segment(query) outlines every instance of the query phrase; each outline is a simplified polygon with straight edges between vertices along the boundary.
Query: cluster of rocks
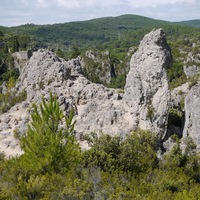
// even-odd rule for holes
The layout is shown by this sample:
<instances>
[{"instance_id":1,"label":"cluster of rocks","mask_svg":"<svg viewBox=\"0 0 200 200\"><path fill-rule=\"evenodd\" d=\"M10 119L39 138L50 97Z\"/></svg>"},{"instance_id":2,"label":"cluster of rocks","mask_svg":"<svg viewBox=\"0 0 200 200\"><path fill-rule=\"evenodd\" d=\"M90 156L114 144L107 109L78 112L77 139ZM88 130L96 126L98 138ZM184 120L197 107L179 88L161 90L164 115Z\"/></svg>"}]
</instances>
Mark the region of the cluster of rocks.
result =
<instances>
[{"instance_id":1,"label":"cluster of rocks","mask_svg":"<svg viewBox=\"0 0 200 200\"><path fill-rule=\"evenodd\" d=\"M42 49L34 52L30 59L22 69L20 74L19 81L16 86L17 91L27 90L27 97L26 101L16 105L5 114L0 115L0 150L5 152L8 155L14 155L20 153L19 147L13 135L14 129L20 132L24 132L30 115L30 107L32 103L39 103L43 95L47 100L50 92L55 93L58 97L61 106L67 115L72 107L75 111L75 118L77 122L75 128L77 138L81 139L82 135L92 132L112 134L117 134L122 137L134 130L139 128L144 129L149 129L156 133L161 142L166 142L172 133L168 124L168 114L169 108L180 104L180 94L179 90L169 91L167 75L166 70L172 65L172 58L170 49L166 42L165 35L162 29L157 29L147 34L141 42L139 48L132 57L130 64L130 71L127 77L123 94L120 90L107 88L103 85L90 82L83 74L80 58L74 59L67 61L57 57L52 51ZM199 104L200 100L199 85L197 85L190 90L185 85L182 94L185 98L185 122L181 134L185 137L191 136L200 147L200 136L198 132L200 123L200 106Z\"/></svg>"}]
</instances>

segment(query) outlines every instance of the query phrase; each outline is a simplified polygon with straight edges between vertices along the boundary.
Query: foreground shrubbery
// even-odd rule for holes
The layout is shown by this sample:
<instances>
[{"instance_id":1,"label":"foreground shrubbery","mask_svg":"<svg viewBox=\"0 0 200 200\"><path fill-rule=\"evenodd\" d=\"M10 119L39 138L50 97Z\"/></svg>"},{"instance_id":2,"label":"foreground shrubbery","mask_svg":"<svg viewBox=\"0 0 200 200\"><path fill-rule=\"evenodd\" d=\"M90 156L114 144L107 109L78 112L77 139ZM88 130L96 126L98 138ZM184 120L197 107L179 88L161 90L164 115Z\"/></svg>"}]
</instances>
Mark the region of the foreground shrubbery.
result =
<instances>
[{"instance_id":1,"label":"foreground shrubbery","mask_svg":"<svg viewBox=\"0 0 200 200\"><path fill-rule=\"evenodd\" d=\"M0 160L0 199L64 199L68 200L73 199L138 199L161 199L178 199L199 199L200 181L200 157L196 150L195 145L190 138L185 143L186 147L184 153L182 153L179 140L174 138L175 144L171 151L165 154L162 160L157 159L156 153L157 147L157 140L155 135L148 131L139 130L131 133L126 139L122 139L118 136L113 137L103 134L98 137L94 132L86 138L91 146L89 150L82 152L73 135L73 130L75 123L73 120L73 111L66 119L55 97L51 95L50 102L43 101L40 107L34 105L34 110L32 114L32 122L28 127L27 134L20 139L24 154L20 157L7 160L1 155Z\"/></svg>"}]
</instances>

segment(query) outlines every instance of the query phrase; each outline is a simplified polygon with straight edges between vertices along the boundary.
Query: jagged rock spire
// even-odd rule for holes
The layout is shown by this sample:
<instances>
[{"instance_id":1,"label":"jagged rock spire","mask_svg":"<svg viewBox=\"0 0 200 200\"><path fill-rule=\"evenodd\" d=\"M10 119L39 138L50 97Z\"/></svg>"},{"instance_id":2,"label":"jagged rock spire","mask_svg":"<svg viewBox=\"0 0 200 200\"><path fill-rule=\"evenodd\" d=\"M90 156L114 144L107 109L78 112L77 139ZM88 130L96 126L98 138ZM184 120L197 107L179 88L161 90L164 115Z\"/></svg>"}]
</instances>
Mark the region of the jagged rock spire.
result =
<instances>
[{"instance_id":1,"label":"jagged rock spire","mask_svg":"<svg viewBox=\"0 0 200 200\"><path fill-rule=\"evenodd\" d=\"M139 127L145 129L149 129L158 133L161 139L164 137L166 130L168 115L168 104L169 98L168 81L167 76L166 69L171 66L172 62L172 58L170 49L166 41L165 35L162 29L155 29L146 35L141 42L137 51L132 57L130 65L130 72L128 73L126 81L124 98L126 102L130 108L131 116L135 127Z\"/></svg>"}]
</instances>

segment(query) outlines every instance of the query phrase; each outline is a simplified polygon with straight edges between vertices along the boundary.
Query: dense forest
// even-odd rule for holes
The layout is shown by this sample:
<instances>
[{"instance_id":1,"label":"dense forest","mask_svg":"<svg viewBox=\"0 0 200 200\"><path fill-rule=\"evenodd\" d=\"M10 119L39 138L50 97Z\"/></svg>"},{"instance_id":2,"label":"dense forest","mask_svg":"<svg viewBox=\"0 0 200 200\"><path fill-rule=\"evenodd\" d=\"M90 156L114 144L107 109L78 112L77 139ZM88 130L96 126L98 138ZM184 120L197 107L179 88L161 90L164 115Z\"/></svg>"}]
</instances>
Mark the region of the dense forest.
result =
<instances>
[{"instance_id":1,"label":"dense forest","mask_svg":"<svg viewBox=\"0 0 200 200\"><path fill-rule=\"evenodd\" d=\"M178 22L177 24L179 24L192 27L200 28L200 20L198 19L194 20L191 20Z\"/></svg>"}]
</instances>

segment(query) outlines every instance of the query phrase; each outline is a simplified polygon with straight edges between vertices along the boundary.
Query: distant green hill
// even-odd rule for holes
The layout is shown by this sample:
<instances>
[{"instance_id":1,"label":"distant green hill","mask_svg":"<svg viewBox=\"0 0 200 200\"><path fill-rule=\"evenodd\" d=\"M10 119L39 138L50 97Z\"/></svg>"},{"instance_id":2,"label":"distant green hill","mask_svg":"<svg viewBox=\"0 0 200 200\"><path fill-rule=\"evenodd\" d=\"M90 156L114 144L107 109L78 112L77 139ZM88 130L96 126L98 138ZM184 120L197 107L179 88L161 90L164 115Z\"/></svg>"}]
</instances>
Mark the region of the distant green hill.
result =
<instances>
[{"instance_id":1,"label":"distant green hill","mask_svg":"<svg viewBox=\"0 0 200 200\"><path fill-rule=\"evenodd\" d=\"M170 22L159 20L149 18L135 15L124 15L117 17L108 17L90 20L87 21L73 22L61 24L45 25L40 25L28 24L16 27L10 27L9 31L19 32L17 33L23 32L27 33L35 37L35 38L48 46L55 45L60 45L64 48L69 48L71 44L77 46L85 48L112 41L122 37L122 35L128 31L138 30L138 29L150 27L160 27L167 24L171 24Z\"/></svg>"},{"instance_id":2,"label":"distant green hill","mask_svg":"<svg viewBox=\"0 0 200 200\"><path fill-rule=\"evenodd\" d=\"M183 21L176 23L178 24L186 26L197 27L195 28L200 28L200 19L196 19L198 20L193 20Z\"/></svg>"},{"instance_id":3,"label":"distant green hill","mask_svg":"<svg viewBox=\"0 0 200 200\"><path fill-rule=\"evenodd\" d=\"M188 32L191 26L198 27L200 24L200 20L196 20L177 23L167 22L169 21L157 20L141 16L135 15L124 15L116 17L107 17L95 19L84 21L72 22L60 24L46 25L40 25L28 24L15 27L8 28L4 27L0 27L3 32L13 32L17 34L30 34L34 39L36 47L47 47L56 49L60 48L66 51L71 50L73 46L75 46L82 50L90 48L95 48L102 49L109 48L111 45L113 49L113 43L119 43L114 46L123 47L129 47L133 45L137 45L143 36L149 31L154 28L162 27L167 32L170 37L176 35L184 34ZM185 27L178 26L181 25L187 26L187 28Z\"/></svg>"}]
</instances>

